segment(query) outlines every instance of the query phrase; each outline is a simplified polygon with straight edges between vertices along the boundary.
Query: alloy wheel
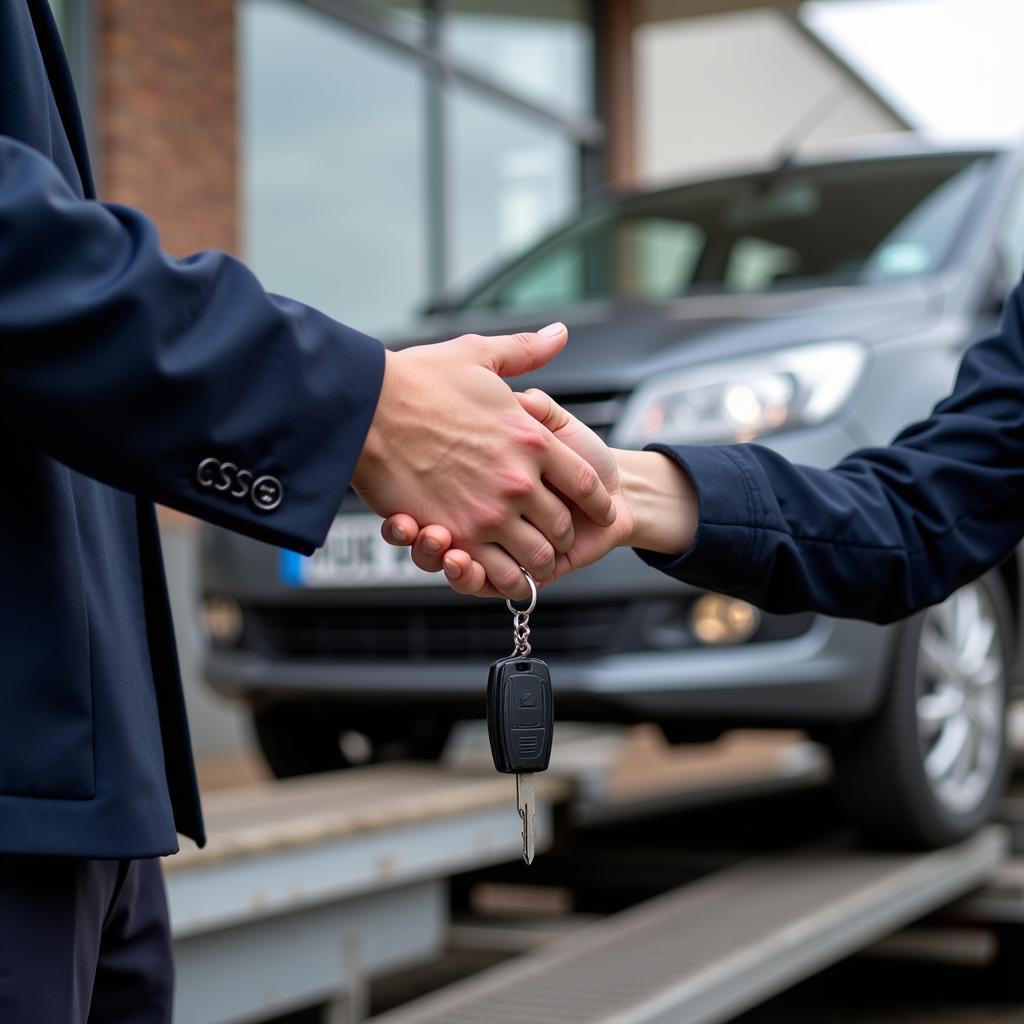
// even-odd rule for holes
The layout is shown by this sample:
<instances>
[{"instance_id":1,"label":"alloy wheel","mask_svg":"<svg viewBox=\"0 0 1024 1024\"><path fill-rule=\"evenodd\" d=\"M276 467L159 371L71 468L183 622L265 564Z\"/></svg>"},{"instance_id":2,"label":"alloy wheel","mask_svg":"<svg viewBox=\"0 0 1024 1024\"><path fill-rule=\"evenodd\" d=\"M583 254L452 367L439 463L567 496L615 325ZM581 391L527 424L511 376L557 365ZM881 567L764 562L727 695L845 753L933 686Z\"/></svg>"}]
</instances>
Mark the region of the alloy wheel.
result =
<instances>
[{"instance_id":1,"label":"alloy wheel","mask_svg":"<svg viewBox=\"0 0 1024 1024\"><path fill-rule=\"evenodd\" d=\"M971 811L985 796L999 767L1003 743L1006 672L996 610L985 588L973 582L925 613L920 635L917 668L916 713L920 748L927 777L940 804L957 815Z\"/></svg>"}]
</instances>

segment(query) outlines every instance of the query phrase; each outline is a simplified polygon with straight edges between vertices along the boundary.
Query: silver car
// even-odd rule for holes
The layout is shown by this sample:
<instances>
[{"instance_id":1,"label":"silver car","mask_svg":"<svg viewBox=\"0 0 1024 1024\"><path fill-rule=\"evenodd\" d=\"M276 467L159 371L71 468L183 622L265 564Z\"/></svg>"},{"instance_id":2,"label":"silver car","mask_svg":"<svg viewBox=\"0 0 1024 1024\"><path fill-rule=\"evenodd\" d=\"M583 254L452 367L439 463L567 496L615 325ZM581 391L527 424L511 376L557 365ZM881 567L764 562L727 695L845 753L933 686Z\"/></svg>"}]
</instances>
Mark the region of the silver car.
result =
<instances>
[{"instance_id":1,"label":"silver car","mask_svg":"<svg viewBox=\"0 0 1024 1024\"><path fill-rule=\"evenodd\" d=\"M880 149L600 200L526 254L503 266L467 294L436 307L400 346L563 320L571 327L570 345L554 364L520 383L542 387L614 444L760 442L799 462L826 467L856 447L885 443L950 389L963 349L994 326L1024 257L1024 186L1021 156L1010 149L941 147L906 138ZM888 628L813 614L771 615L738 601L686 587L649 568L627 550L546 589L532 623L536 652L550 662L560 720L658 723L671 741L705 740L735 726L803 727L833 750L838 791L853 819L873 838L935 845L969 833L990 815L1006 770L1005 703L1020 674L1021 572L1016 557L940 607ZM482 717L487 666L511 647L511 621L502 603L462 599L379 539L379 520L349 494L323 549L307 559L210 527L203 533L203 618L210 638L204 667L212 686L250 702L260 745L276 775L312 772L368 760L438 757L455 720Z\"/></svg>"}]
</instances>

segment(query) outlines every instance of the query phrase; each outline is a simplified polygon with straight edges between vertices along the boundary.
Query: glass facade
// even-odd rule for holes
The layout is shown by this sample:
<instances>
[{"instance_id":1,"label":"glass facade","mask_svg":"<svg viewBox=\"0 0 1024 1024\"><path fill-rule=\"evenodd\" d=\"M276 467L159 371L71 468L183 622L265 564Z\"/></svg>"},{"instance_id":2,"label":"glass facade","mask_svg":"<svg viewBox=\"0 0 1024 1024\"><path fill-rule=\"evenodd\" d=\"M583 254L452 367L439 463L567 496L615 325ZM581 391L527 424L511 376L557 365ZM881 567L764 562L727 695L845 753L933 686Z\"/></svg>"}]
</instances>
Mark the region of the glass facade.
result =
<instances>
[{"instance_id":1,"label":"glass facade","mask_svg":"<svg viewBox=\"0 0 1024 1024\"><path fill-rule=\"evenodd\" d=\"M81 65L84 17L86 13L86 0L49 0L57 24L59 29L72 72L77 82L80 86L82 69Z\"/></svg>"},{"instance_id":2,"label":"glass facade","mask_svg":"<svg viewBox=\"0 0 1024 1024\"><path fill-rule=\"evenodd\" d=\"M428 295L425 180L420 168L424 143L425 79L421 68L353 30L296 3L264 0L247 6L242 22L243 169L244 247L249 261L268 287L312 304L351 325L373 333L395 326L409 310L425 303Z\"/></svg>"},{"instance_id":3,"label":"glass facade","mask_svg":"<svg viewBox=\"0 0 1024 1024\"><path fill-rule=\"evenodd\" d=\"M465 287L498 260L526 246L574 210L588 174L592 181L601 156L602 131L594 116L594 33L583 13L583 0L415 2L390 0L245 0L240 9L244 237L247 257L268 287L314 304L354 327L381 336L402 328L432 300Z\"/></svg>"},{"instance_id":4,"label":"glass facade","mask_svg":"<svg viewBox=\"0 0 1024 1024\"><path fill-rule=\"evenodd\" d=\"M565 218L576 207L581 177L578 148L561 133L458 85L451 96L449 139L449 206L450 212L449 285L458 290L471 282L497 260L522 250L550 227Z\"/></svg>"},{"instance_id":5,"label":"glass facade","mask_svg":"<svg viewBox=\"0 0 1024 1024\"><path fill-rule=\"evenodd\" d=\"M594 32L587 13L589 5L583 0L521 0L511 3L506 0L453 0L447 4L443 30L444 47L447 53L470 64L533 100L573 113L593 113L595 98L593 69L594 59Z\"/></svg>"}]
</instances>

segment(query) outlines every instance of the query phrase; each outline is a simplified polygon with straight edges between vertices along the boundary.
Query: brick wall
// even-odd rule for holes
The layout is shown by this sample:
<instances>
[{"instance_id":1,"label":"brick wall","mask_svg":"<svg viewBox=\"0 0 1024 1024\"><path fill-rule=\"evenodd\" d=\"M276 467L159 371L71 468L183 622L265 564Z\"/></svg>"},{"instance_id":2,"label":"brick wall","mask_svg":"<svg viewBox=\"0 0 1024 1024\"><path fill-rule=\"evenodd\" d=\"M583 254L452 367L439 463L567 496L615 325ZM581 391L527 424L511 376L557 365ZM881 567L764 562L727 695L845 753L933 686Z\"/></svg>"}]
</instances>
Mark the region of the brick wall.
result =
<instances>
[{"instance_id":1,"label":"brick wall","mask_svg":"<svg viewBox=\"0 0 1024 1024\"><path fill-rule=\"evenodd\" d=\"M97 0L97 49L98 129L100 189L103 198L139 207L156 220L166 249L178 256L208 248L238 251L238 134L235 17L235 0Z\"/></svg>"}]
</instances>

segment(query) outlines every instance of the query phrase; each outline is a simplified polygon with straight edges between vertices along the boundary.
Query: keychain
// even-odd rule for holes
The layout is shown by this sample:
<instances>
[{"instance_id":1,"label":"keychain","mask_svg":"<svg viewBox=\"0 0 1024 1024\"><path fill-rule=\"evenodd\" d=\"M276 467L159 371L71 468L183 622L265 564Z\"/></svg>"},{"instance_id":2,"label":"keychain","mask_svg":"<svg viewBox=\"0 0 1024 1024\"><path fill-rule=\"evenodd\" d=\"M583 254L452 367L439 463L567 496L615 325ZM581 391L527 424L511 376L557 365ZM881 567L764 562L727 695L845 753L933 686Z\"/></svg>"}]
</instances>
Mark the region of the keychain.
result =
<instances>
[{"instance_id":1,"label":"keychain","mask_svg":"<svg viewBox=\"0 0 1024 1024\"><path fill-rule=\"evenodd\" d=\"M509 656L498 660L490 668L487 690L487 726L493 760L497 771L516 775L518 813L522 820L523 856L527 865L533 862L535 849L536 805L534 774L547 769L551 753L553 730L553 711L550 675L547 663L531 654L529 618L537 604L537 586L529 572L522 569L531 591L528 607L518 610L509 599L505 604L514 617L514 652Z\"/></svg>"}]
</instances>

